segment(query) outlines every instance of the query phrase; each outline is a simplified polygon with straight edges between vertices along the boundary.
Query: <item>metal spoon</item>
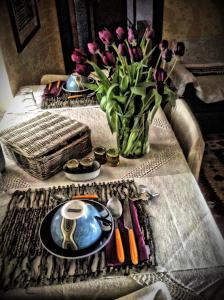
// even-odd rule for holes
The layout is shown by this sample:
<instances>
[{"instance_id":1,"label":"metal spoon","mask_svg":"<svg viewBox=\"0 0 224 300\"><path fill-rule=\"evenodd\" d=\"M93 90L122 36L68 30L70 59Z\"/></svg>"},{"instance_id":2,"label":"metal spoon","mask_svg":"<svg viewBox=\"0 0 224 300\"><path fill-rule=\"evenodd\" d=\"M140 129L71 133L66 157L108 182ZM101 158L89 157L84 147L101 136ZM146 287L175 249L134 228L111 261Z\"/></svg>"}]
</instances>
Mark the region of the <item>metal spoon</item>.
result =
<instances>
[{"instance_id":1,"label":"metal spoon","mask_svg":"<svg viewBox=\"0 0 224 300\"><path fill-rule=\"evenodd\" d=\"M109 194L107 198L110 200L107 203L107 207L108 209L111 213L114 219L115 223L115 234L116 248L118 261L121 263L124 263L125 258L123 246L119 228L118 225L117 220L122 214L122 207L121 203L117 197L111 197Z\"/></svg>"}]
</instances>

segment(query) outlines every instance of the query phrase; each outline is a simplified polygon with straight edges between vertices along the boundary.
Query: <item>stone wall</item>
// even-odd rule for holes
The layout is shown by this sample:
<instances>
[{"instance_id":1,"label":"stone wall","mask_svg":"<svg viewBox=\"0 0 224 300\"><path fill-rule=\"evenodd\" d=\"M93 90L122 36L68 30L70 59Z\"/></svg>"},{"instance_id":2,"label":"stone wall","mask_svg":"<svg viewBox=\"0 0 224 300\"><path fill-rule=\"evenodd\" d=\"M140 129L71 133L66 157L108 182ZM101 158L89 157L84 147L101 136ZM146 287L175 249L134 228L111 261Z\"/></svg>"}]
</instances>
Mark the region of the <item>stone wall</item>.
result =
<instances>
[{"instance_id":1,"label":"stone wall","mask_svg":"<svg viewBox=\"0 0 224 300\"><path fill-rule=\"evenodd\" d=\"M181 0L164 0L164 13L163 34L163 38L170 40L174 39L179 40L183 40L186 44L186 54L184 58L186 62L211 62L224 61L224 24L223 20L224 10L224 0L187 0L189 1Z\"/></svg>"}]
</instances>

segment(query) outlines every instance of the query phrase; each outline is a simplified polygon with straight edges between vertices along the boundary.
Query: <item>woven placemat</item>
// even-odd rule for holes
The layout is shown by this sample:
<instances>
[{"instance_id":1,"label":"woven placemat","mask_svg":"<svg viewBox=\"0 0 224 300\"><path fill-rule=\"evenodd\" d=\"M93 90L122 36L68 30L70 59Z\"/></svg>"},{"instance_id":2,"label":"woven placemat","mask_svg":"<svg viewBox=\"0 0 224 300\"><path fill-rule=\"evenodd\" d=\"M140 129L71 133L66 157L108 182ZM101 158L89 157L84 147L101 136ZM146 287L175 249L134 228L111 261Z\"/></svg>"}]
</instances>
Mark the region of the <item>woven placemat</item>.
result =
<instances>
[{"instance_id":1,"label":"woven placemat","mask_svg":"<svg viewBox=\"0 0 224 300\"><path fill-rule=\"evenodd\" d=\"M75 195L79 195L97 193L99 202L106 204L108 195L114 195L119 197L122 202L121 194L130 197L134 197L138 196L137 189L133 181L119 181L107 183L96 183L84 185L73 185L43 189L20 191L15 191L8 205L6 215L1 226L0 237L0 251L1 261L0 272L1 276L0 281L0 287L5 290L18 287L23 288L30 287L74 282L93 277L106 275L115 273L127 275L132 271L148 270L151 266L156 264L152 232L149 218L144 208L146 204L141 201L137 201L135 205L138 213L140 226L144 234L145 243L149 246L150 251L150 255L147 260L142 262L136 266L130 265L125 265L114 267L108 267L105 258L105 250L83 259L72 260L60 259L49 254L42 246L39 237L39 230L41 222L45 215L56 206L60 204L65 198Z\"/></svg>"},{"instance_id":2,"label":"woven placemat","mask_svg":"<svg viewBox=\"0 0 224 300\"><path fill-rule=\"evenodd\" d=\"M58 96L59 97L51 96L42 96L41 108L44 109L58 108L71 107L86 106L93 105L97 105L99 104L95 96L91 96L91 94L84 95L78 98L70 99L68 97L73 95L70 93L63 92L62 95Z\"/></svg>"}]
</instances>

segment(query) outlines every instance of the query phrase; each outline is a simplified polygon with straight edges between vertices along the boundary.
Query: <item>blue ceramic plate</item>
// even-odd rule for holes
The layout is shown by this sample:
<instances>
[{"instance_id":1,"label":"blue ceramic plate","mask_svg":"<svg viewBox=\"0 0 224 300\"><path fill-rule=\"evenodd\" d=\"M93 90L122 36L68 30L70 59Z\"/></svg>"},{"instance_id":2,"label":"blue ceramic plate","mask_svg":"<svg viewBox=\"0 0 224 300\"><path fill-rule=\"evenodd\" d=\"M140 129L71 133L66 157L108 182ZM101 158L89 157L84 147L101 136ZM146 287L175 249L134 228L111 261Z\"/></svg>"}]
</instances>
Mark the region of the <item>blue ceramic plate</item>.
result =
<instances>
[{"instance_id":1,"label":"blue ceramic plate","mask_svg":"<svg viewBox=\"0 0 224 300\"><path fill-rule=\"evenodd\" d=\"M61 258L70 259L77 259L87 257L96 253L106 246L106 245L110 240L113 232L114 226L114 222L111 214L107 208L102 204L90 199L80 199L83 201L94 206L102 217L102 221L105 225L102 225L102 233L100 238L93 244L90 247L79 250L64 249L57 245L54 241L51 234L51 229L50 231L52 219L56 212L61 206L65 204L64 202L56 207L47 214L43 220L41 224L39 233L41 242L44 248L53 255Z\"/></svg>"}]
</instances>

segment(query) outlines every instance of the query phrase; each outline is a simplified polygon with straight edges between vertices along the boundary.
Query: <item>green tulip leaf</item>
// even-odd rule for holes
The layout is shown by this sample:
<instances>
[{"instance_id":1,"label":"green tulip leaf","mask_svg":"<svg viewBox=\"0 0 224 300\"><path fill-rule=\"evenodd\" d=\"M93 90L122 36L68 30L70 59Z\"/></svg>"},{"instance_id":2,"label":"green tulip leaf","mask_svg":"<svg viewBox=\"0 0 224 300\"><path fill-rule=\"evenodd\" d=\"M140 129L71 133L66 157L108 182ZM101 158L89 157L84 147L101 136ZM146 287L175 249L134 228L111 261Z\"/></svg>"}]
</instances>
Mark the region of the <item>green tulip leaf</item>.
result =
<instances>
[{"instance_id":1,"label":"green tulip leaf","mask_svg":"<svg viewBox=\"0 0 224 300\"><path fill-rule=\"evenodd\" d=\"M162 99L162 94L161 96L155 88L153 91L155 95L155 106L159 107L161 103Z\"/></svg>"},{"instance_id":2,"label":"green tulip leaf","mask_svg":"<svg viewBox=\"0 0 224 300\"><path fill-rule=\"evenodd\" d=\"M147 55L146 54L142 60L142 63L145 64L146 63L147 64L149 57L152 55L156 48L156 46L153 48L152 49Z\"/></svg>"},{"instance_id":3,"label":"green tulip leaf","mask_svg":"<svg viewBox=\"0 0 224 300\"><path fill-rule=\"evenodd\" d=\"M110 85L110 81L109 80L104 73L94 62L88 61L89 64L92 65L92 66L94 69L100 81L101 81L108 89Z\"/></svg>"},{"instance_id":4,"label":"green tulip leaf","mask_svg":"<svg viewBox=\"0 0 224 300\"><path fill-rule=\"evenodd\" d=\"M155 97L153 92L151 91L147 93L146 96L141 98L142 102L143 102L143 106L142 107L141 112L144 113L148 112L150 108L151 107L153 102L155 101Z\"/></svg>"},{"instance_id":5,"label":"green tulip leaf","mask_svg":"<svg viewBox=\"0 0 224 300\"><path fill-rule=\"evenodd\" d=\"M100 103L102 98L102 94L100 93L96 93L96 97L99 103Z\"/></svg>"},{"instance_id":6,"label":"green tulip leaf","mask_svg":"<svg viewBox=\"0 0 224 300\"><path fill-rule=\"evenodd\" d=\"M148 71L148 72L147 76L146 81L151 81L153 76L153 70L151 66Z\"/></svg>"},{"instance_id":7,"label":"green tulip leaf","mask_svg":"<svg viewBox=\"0 0 224 300\"><path fill-rule=\"evenodd\" d=\"M117 66L113 75L112 80L112 84L117 83L118 82L119 70L119 66Z\"/></svg>"},{"instance_id":8,"label":"green tulip leaf","mask_svg":"<svg viewBox=\"0 0 224 300\"><path fill-rule=\"evenodd\" d=\"M146 88L151 87L155 87L155 83L153 82L140 82L139 84L138 82L138 87L142 87Z\"/></svg>"},{"instance_id":9,"label":"green tulip leaf","mask_svg":"<svg viewBox=\"0 0 224 300\"><path fill-rule=\"evenodd\" d=\"M177 96L176 92L172 91L166 84L164 87L164 95L167 95L167 99L171 105L171 106L175 106L175 104Z\"/></svg>"},{"instance_id":10,"label":"green tulip leaf","mask_svg":"<svg viewBox=\"0 0 224 300\"><path fill-rule=\"evenodd\" d=\"M135 106L134 101L131 101L129 104L128 108L125 114L125 117L128 118L129 118L134 115L135 111Z\"/></svg>"},{"instance_id":11,"label":"green tulip leaf","mask_svg":"<svg viewBox=\"0 0 224 300\"><path fill-rule=\"evenodd\" d=\"M111 123L112 133L115 132L117 132L119 129L118 123L119 119L117 114L116 111L112 111L110 117Z\"/></svg>"},{"instance_id":12,"label":"green tulip leaf","mask_svg":"<svg viewBox=\"0 0 224 300\"><path fill-rule=\"evenodd\" d=\"M105 93L107 90L104 85L100 83L98 86L98 89L96 91L97 93L101 93L105 94Z\"/></svg>"},{"instance_id":13,"label":"green tulip leaf","mask_svg":"<svg viewBox=\"0 0 224 300\"><path fill-rule=\"evenodd\" d=\"M82 84L87 88L93 91L97 91L98 89L98 85L96 84L86 83Z\"/></svg>"},{"instance_id":14,"label":"green tulip leaf","mask_svg":"<svg viewBox=\"0 0 224 300\"><path fill-rule=\"evenodd\" d=\"M157 111L162 101L162 97L155 88L154 90L153 88L153 93L155 97L155 103L152 110L150 112L150 121L152 122Z\"/></svg>"},{"instance_id":15,"label":"green tulip leaf","mask_svg":"<svg viewBox=\"0 0 224 300\"><path fill-rule=\"evenodd\" d=\"M132 64L128 66L130 77L130 82L133 82L136 76L137 71L138 63L132 63Z\"/></svg>"},{"instance_id":16,"label":"green tulip leaf","mask_svg":"<svg viewBox=\"0 0 224 300\"><path fill-rule=\"evenodd\" d=\"M119 103L124 104L125 104L127 100L127 96L115 96L112 98L115 98Z\"/></svg>"},{"instance_id":17,"label":"green tulip leaf","mask_svg":"<svg viewBox=\"0 0 224 300\"><path fill-rule=\"evenodd\" d=\"M114 128L113 128L111 120L111 116L110 113L106 112L107 121L111 132L113 133L114 132Z\"/></svg>"},{"instance_id":18,"label":"green tulip leaf","mask_svg":"<svg viewBox=\"0 0 224 300\"><path fill-rule=\"evenodd\" d=\"M144 51L146 41L145 34L144 34L142 38L140 43L140 47L143 53L143 49Z\"/></svg>"},{"instance_id":19,"label":"green tulip leaf","mask_svg":"<svg viewBox=\"0 0 224 300\"><path fill-rule=\"evenodd\" d=\"M114 91L119 85L117 83L113 83L115 84L112 84L109 88L107 92L107 97L108 101L112 100L114 96Z\"/></svg>"},{"instance_id":20,"label":"green tulip leaf","mask_svg":"<svg viewBox=\"0 0 224 300\"><path fill-rule=\"evenodd\" d=\"M146 88L141 86L134 86L136 87L131 87L131 91L133 94L141 96L145 96L146 94Z\"/></svg>"},{"instance_id":21,"label":"green tulip leaf","mask_svg":"<svg viewBox=\"0 0 224 300\"><path fill-rule=\"evenodd\" d=\"M104 111L106 111L107 99L106 95L105 97L104 95L101 99L100 104L101 109Z\"/></svg>"},{"instance_id":22,"label":"green tulip leaf","mask_svg":"<svg viewBox=\"0 0 224 300\"><path fill-rule=\"evenodd\" d=\"M129 85L129 78L126 74L122 79L120 83L120 88L122 92L125 92L127 89Z\"/></svg>"},{"instance_id":23,"label":"green tulip leaf","mask_svg":"<svg viewBox=\"0 0 224 300\"><path fill-rule=\"evenodd\" d=\"M117 131L119 126L118 125L119 114L122 114L122 112L121 108L117 102L113 100L111 100L111 101L107 103L106 108L106 114L110 129L112 133L116 132Z\"/></svg>"}]
</instances>

